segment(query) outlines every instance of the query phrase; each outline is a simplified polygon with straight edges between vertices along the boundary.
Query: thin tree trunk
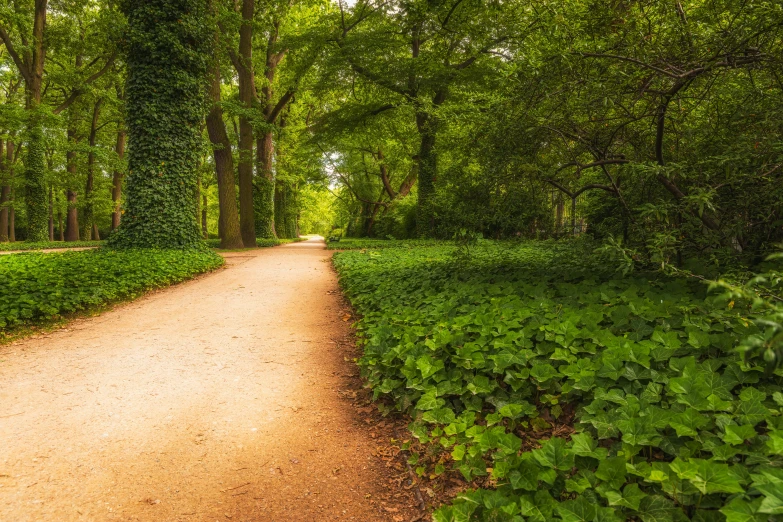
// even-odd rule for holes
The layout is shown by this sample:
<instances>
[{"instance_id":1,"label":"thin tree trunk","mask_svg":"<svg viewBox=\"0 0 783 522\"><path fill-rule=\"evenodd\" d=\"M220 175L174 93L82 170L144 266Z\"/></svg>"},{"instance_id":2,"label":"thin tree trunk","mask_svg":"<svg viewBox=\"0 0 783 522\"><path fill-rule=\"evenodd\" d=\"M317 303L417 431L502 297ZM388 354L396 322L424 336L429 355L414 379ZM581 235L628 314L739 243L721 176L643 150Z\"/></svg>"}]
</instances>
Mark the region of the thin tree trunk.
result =
<instances>
[{"instance_id":1,"label":"thin tree trunk","mask_svg":"<svg viewBox=\"0 0 783 522\"><path fill-rule=\"evenodd\" d=\"M258 175L256 180L257 196L256 210L258 223L256 228L259 237L272 238L277 237L274 206L275 198L275 175L272 167L274 151L273 132L265 132L257 142L257 165Z\"/></svg>"},{"instance_id":2,"label":"thin tree trunk","mask_svg":"<svg viewBox=\"0 0 783 522\"><path fill-rule=\"evenodd\" d=\"M49 241L52 242L54 241L54 202L53 187L50 183L49 192L49 199L48 203L49 207L49 220L48 225L49 237Z\"/></svg>"},{"instance_id":3,"label":"thin tree trunk","mask_svg":"<svg viewBox=\"0 0 783 522\"><path fill-rule=\"evenodd\" d=\"M67 133L67 138L68 148L66 152L66 169L68 176L69 183L73 183L77 173L77 158L76 147L79 139L77 130L75 124L74 108L70 109ZM65 241L72 242L80 240L80 234L78 210L77 203L78 195L70 186L66 193L66 204L67 202Z\"/></svg>"},{"instance_id":4,"label":"thin tree trunk","mask_svg":"<svg viewBox=\"0 0 783 522\"><path fill-rule=\"evenodd\" d=\"M10 197L10 180L11 162L13 158L5 159L5 153L3 149L4 142L0 139L0 180L1 184L0 193L0 242L8 242L8 204ZM8 147L12 148L12 143L8 140Z\"/></svg>"},{"instance_id":5,"label":"thin tree trunk","mask_svg":"<svg viewBox=\"0 0 783 522\"><path fill-rule=\"evenodd\" d=\"M63 224L63 217L62 210L58 205L58 227L59 241L64 242L65 240Z\"/></svg>"},{"instance_id":6,"label":"thin tree trunk","mask_svg":"<svg viewBox=\"0 0 783 522\"><path fill-rule=\"evenodd\" d=\"M113 207L112 218L112 230L116 229L120 224L121 220L121 207L122 185L124 174L121 169L117 168L113 173L112 194ZM122 160L124 157L126 141L126 134L124 127L120 126L118 130L115 151L119 160Z\"/></svg>"},{"instance_id":7,"label":"thin tree trunk","mask_svg":"<svg viewBox=\"0 0 783 522\"><path fill-rule=\"evenodd\" d=\"M10 202L11 205L9 211L9 242L16 242L15 227L15 220L14 197L14 192L12 189L11 193Z\"/></svg>"},{"instance_id":8,"label":"thin tree trunk","mask_svg":"<svg viewBox=\"0 0 783 522\"><path fill-rule=\"evenodd\" d=\"M246 247L256 247L256 239L253 185L253 129L249 118L245 114L241 114L239 125L239 163L238 167L240 200L240 225L243 242ZM252 109L254 97L254 76L252 62L252 46L255 0L243 0L241 12L242 18L242 24L240 28L239 54L237 71L239 87L239 100L245 110Z\"/></svg>"},{"instance_id":9,"label":"thin tree trunk","mask_svg":"<svg viewBox=\"0 0 783 522\"><path fill-rule=\"evenodd\" d=\"M243 248L243 244L237 207L233 157L231 143L228 136L221 106L219 53L216 51L211 75L210 90L212 106L206 118L206 124L209 137L212 144L218 188L219 218L218 228L221 241L221 248L228 249ZM215 32L215 39L217 43L219 33Z\"/></svg>"},{"instance_id":10,"label":"thin tree trunk","mask_svg":"<svg viewBox=\"0 0 783 522\"><path fill-rule=\"evenodd\" d=\"M94 222L94 204L93 200L95 160L95 149L97 141L97 130L103 99L98 99L94 106L89 138L89 147L87 167L87 177L85 187L84 199L85 203L82 223L84 230L83 236L85 240L96 239L90 236L97 235L97 227Z\"/></svg>"},{"instance_id":11,"label":"thin tree trunk","mask_svg":"<svg viewBox=\"0 0 783 522\"><path fill-rule=\"evenodd\" d=\"M202 203L201 218L202 228L204 239L208 239L208 224L207 220L208 214L208 199L206 193L202 193Z\"/></svg>"}]
</instances>

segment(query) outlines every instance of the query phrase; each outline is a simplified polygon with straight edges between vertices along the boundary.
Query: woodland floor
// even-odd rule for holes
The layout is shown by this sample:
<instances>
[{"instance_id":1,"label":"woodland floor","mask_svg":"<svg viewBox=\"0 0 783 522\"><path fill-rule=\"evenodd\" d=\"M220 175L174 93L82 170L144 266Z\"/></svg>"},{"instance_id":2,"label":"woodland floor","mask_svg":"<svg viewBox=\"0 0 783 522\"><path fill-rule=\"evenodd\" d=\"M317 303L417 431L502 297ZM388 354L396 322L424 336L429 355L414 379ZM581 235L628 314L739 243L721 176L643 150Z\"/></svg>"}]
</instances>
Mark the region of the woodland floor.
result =
<instances>
[{"instance_id":1,"label":"woodland floor","mask_svg":"<svg viewBox=\"0 0 783 522\"><path fill-rule=\"evenodd\" d=\"M343 304L323 241L312 240L280 247L227 253L227 268L147 296L96 317L78 320L62 329L0 347L0 520L12 522L132 520L147 521L415 521L420 516L404 486L408 472L390 458L389 434L356 396L360 384L352 358L356 356Z\"/></svg>"}]
</instances>

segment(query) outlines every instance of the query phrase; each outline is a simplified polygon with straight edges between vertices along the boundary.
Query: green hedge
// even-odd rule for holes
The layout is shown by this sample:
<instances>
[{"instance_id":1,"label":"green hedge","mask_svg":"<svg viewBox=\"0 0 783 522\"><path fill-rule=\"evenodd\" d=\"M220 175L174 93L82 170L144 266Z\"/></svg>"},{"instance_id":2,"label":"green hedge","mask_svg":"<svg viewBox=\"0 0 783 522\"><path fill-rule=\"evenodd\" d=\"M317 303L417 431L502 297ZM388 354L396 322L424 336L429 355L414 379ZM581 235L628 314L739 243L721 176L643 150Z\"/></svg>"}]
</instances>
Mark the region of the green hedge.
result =
<instances>
[{"instance_id":1,"label":"green hedge","mask_svg":"<svg viewBox=\"0 0 783 522\"><path fill-rule=\"evenodd\" d=\"M86 241L64 242L61 241L29 242L24 242L0 243L0 251L16 251L39 250L44 250L70 248L97 247L106 243L103 241Z\"/></svg>"},{"instance_id":2,"label":"green hedge","mask_svg":"<svg viewBox=\"0 0 783 522\"><path fill-rule=\"evenodd\" d=\"M206 250L185 251L181 250L119 250L97 249L78 252L50 253L24 253L0 257L0 328L24 326L121 299L133 298L149 290L185 280L201 273L215 269L223 264L223 259L212 251Z\"/></svg>"},{"instance_id":3,"label":"green hedge","mask_svg":"<svg viewBox=\"0 0 783 522\"><path fill-rule=\"evenodd\" d=\"M749 303L707 293L706 285L650 274L619 277L591 259L590 253L554 244L532 243L511 249L490 245L475 249L468 258L450 247L341 252L334 257L343 288L361 317L357 329L365 347L360 364L377 397L384 397L414 418L410 431L429 450L409 460L421 475L438 475L452 471L492 488L468 491L435 514L435 522L478 521L715 521L742 522L783 520L783 368L767 374L762 360L744 361L735 349L747 338L764 335Z\"/></svg>"}]
</instances>

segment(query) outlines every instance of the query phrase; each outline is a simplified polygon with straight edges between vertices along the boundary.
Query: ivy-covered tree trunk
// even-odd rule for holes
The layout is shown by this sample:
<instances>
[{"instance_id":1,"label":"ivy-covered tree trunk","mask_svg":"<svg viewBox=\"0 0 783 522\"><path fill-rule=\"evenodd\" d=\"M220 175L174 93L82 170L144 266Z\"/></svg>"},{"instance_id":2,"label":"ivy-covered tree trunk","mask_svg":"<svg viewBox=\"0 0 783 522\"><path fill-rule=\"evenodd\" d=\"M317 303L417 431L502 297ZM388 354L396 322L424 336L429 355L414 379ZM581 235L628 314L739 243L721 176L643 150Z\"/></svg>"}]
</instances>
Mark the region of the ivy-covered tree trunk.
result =
<instances>
[{"instance_id":1,"label":"ivy-covered tree trunk","mask_svg":"<svg viewBox=\"0 0 783 522\"><path fill-rule=\"evenodd\" d=\"M48 218L46 177L45 136L43 130L43 113L41 109L42 88L45 50L43 41L46 18L47 0L36 0L32 47L25 78L27 101L27 115L28 119L25 140L27 145L25 163L25 201L27 209L27 241L46 241L48 237Z\"/></svg>"},{"instance_id":2,"label":"ivy-covered tree trunk","mask_svg":"<svg viewBox=\"0 0 783 522\"><path fill-rule=\"evenodd\" d=\"M257 163L258 175L256 179L255 204L256 222L256 230L259 238L273 238L277 237L275 218L275 178L272 166L272 159L274 151L273 132L265 132L257 144Z\"/></svg>"},{"instance_id":3,"label":"ivy-covered tree trunk","mask_svg":"<svg viewBox=\"0 0 783 522\"><path fill-rule=\"evenodd\" d=\"M279 238L284 239L293 239L298 237L298 225L297 221L299 212L297 198L297 191L295 186L289 182L279 180L276 182L275 195L275 227Z\"/></svg>"},{"instance_id":4,"label":"ivy-covered tree trunk","mask_svg":"<svg viewBox=\"0 0 783 522\"><path fill-rule=\"evenodd\" d=\"M195 248L203 244L193 208L201 142L200 126L205 114L205 82L210 55L211 32L208 28L205 0L125 0L123 8L128 18L127 49L127 122L129 145L125 211L121 225L110 238L110 244L116 247Z\"/></svg>"},{"instance_id":5,"label":"ivy-covered tree trunk","mask_svg":"<svg viewBox=\"0 0 783 522\"><path fill-rule=\"evenodd\" d=\"M25 199L27 214L27 241L48 241L48 217L47 190L45 176L46 172L45 137L43 130L43 116L39 106L40 96L39 92L38 101L32 100L31 107L28 112L29 122L26 132L25 179Z\"/></svg>"},{"instance_id":6,"label":"ivy-covered tree trunk","mask_svg":"<svg viewBox=\"0 0 783 522\"><path fill-rule=\"evenodd\" d=\"M420 138L420 146L418 162L418 199L417 220L418 236L423 237L429 237L433 235L435 218L434 209L435 183L437 178L437 161L436 140L438 128L438 118L436 114L420 110L416 116L416 122ZM433 96L432 106L435 110L446 101L447 89L442 89Z\"/></svg>"}]
</instances>

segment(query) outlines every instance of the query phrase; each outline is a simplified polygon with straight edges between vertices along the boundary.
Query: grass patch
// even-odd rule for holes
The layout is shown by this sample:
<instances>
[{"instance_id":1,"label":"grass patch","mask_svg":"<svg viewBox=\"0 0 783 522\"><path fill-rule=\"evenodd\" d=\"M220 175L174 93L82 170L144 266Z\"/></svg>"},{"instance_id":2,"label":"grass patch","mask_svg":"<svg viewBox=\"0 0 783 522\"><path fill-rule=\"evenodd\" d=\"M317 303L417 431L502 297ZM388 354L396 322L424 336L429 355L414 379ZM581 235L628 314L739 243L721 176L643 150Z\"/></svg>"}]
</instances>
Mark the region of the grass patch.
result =
<instances>
[{"instance_id":1,"label":"grass patch","mask_svg":"<svg viewBox=\"0 0 783 522\"><path fill-rule=\"evenodd\" d=\"M152 250L119 250L97 249L87 251L46 254L28 253L0 257L0 329L3 333L37 324L55 321L64 315L85 310L120 300L134 298L150 290L179 282L221 266L224 260L212 251Z\"/></svg>"},{"instance_id":2,"label":"grass patch","mask_svg":"<svg viewBox=\"0 0 783 522\"><path fill-rule=\"evenodd\" d=\"M708 294L706 285L652 273L620 277L574 245L533 242L510 247L484 242L466 256L453 246L378 249L337 253L333 259L346 294L361 317L356 327L365 352L359 363L377 399L412 416L410 431L427 450L413 454L409 462L425 481L456 473L481 488L464 492L435 514L435 521L590 521L779 520L783 512L783 370L766 374L762 363L743 361L735 349L746 337L759 334L750 304Z\"/></svg>"}]
</instances>

